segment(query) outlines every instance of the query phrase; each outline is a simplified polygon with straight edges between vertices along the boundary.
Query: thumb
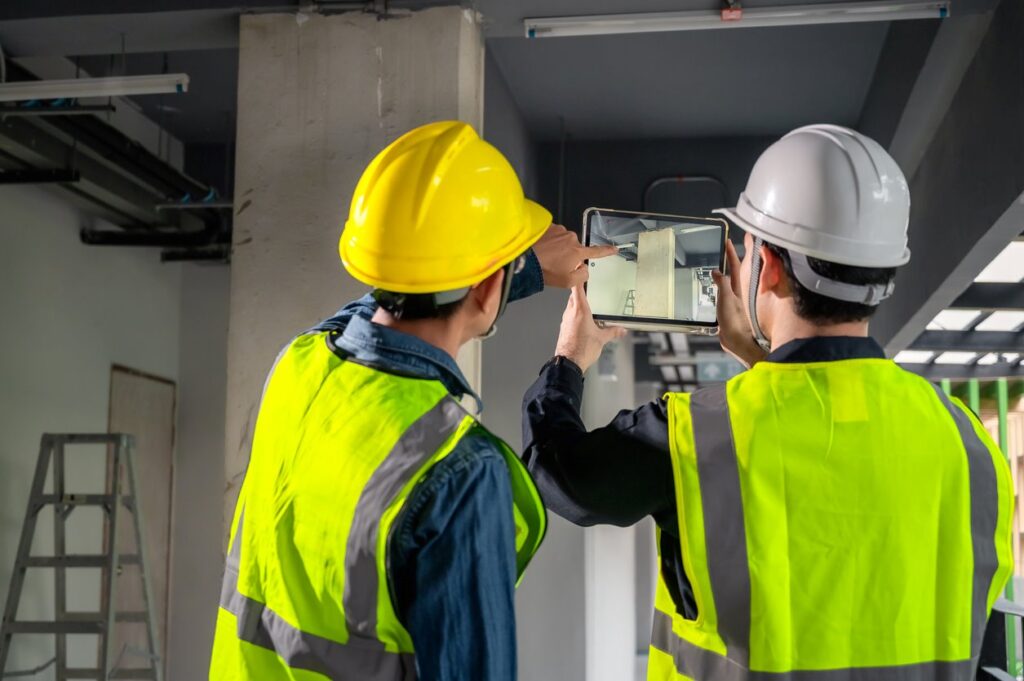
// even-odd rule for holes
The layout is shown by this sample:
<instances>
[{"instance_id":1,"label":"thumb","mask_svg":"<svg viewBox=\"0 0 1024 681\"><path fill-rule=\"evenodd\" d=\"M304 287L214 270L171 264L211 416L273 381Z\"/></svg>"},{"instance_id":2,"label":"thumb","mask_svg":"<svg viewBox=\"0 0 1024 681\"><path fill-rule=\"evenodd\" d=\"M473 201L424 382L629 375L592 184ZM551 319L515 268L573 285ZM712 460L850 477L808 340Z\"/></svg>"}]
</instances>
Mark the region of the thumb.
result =
<instances>
[{"instance_id":1,"label":"thumb","mask_svg":"<svg viewBox=\"0 0 1024 681\"><path fill-rule=\"evenodd\" d=\"M731 278L717 270L712 271L712 278L718 290L718 296L719 300L725 300L736 296L731 284Z\"/></svg>"},{"instance_id":2,"label":"thumb","mask_svg":"<svg viewBox=\"0 0 1024 681\"><path fill-rule=\"evenodd\" d=\"M602 344L625 337L628 333L626 329L620 326L607 326L600 329L601 340Z\"/></svg>"},{"instance_id":3,"label":"thumb","mask_svg":"<svg viewBox=\"0 0 1024 681\"><path fill-rule=\"evenodd\" d=\"M585 266L580 266L568 274L570 287L575 287L580 285L587 281L589 277L589 269Z\"/></svg>"}]
</instances>

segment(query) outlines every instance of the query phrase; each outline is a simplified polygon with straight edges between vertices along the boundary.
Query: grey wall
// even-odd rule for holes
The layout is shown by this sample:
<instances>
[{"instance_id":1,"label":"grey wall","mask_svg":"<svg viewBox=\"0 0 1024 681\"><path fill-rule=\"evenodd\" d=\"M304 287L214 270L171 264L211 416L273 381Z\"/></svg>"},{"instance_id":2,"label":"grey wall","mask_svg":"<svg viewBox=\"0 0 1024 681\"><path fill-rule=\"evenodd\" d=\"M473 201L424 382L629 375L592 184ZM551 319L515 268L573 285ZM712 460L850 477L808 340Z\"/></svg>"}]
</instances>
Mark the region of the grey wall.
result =
<instances>
[{"instance_id":1,"label":"grey wall","mask_svg":"<svg viewBox=\"0 0 1024 681\"><path fill-rule=\"evenodd\" d=\"M226 386L226 352L230 270L223 265L184 264L182 272L178 429L173 508L171 574L167 672L169 681L187 681L206 677L219 597L225 547L220 523L224 480L223 452Z\"/></svg>"},{"instance_id":2,"label":"grey wall","mask_svg":"<svg viewBox=\"0 0 1024 681\"><path fill-rule=\"evenodd\" d=\"M17 184L0 188L0 335L0 600L5 600L43 432L107 432L111 364L119 364L173 380L179 379L179 301L181 266L161 264L155 251L133 248L93 248L80 243L77 232L86 217L53 191ZM68 490L81 493L101 491L105 474L101 448L78 447L68 450ZM53 618L53 570L30 570L25 583L19 616L27 620ZM84 508L68 518L68 551L96 554L102 542L102 517ZM40 666L53 656L52 636L15 636L7 672ZM68 574L68 603L71 610L96 611L100 602L98 570L71 570ZM68 641L71 666L94 666L95 638L80 635ZM51 512L47 508L37 524L35 553L42 556L53 551ZM52 678L52 669L35 677L41 681Z\"/></svg>"},{"instance_id":3,"label":"grey wall","mask_svg":"<svg viewBox=\"0 0 1024 681\"><path fill-rule=\"evenodd\" d=\"M517 635L519 650L519 678L525 681L582 681L585 672L584 639L585 590L584 585L584 531L549 513L549 528L544 544L529 569L517 593ZM521 399L543 363L553 355L559 322L567 297L565 291L549 290L527 300L511 304L498 326L498 334L484 342L482 353L482 397L485 407L483 418L486 425L515 449L521 451ZM501 73L493 59L488 57L485 70L484 137L505 154L520 175L527 195L536 198L536 150Z\"/></svg>"}]
</instances>

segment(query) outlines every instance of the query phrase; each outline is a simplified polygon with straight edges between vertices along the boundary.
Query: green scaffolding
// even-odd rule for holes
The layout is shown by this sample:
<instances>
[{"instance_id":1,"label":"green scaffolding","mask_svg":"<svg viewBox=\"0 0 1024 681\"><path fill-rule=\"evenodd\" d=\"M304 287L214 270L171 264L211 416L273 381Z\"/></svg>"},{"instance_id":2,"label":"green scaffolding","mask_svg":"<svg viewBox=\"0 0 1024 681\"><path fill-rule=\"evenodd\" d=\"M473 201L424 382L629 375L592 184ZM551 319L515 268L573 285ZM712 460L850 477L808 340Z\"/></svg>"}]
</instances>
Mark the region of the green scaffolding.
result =
<instances>
[{"instance_id":1,"label":"green scaffolding","mask_svg":"<svg viewBox=\"0 0 1024 681\"><path fill-rule=\"evenodd\" d=\"M1005 377L985 382L984 388L978 379L971 379L954 387L949 379L942 379L941 386L946 395L954 395L965 401L969 408L980 418L982 397L995 400L998 419L998 445L1009 461L1008 422L1009 403L1024 394L1024 381L1015 381L1011 384ZM1007 668L1018 679L1024 672L1024 661L1021 657L1021 651L1017 650L1016 643L1015 619L1006 615ZM1005 597L1012 602L1014 598L1014 585L1012 576L1005 589Z\"/></svg>"}]
</instances>

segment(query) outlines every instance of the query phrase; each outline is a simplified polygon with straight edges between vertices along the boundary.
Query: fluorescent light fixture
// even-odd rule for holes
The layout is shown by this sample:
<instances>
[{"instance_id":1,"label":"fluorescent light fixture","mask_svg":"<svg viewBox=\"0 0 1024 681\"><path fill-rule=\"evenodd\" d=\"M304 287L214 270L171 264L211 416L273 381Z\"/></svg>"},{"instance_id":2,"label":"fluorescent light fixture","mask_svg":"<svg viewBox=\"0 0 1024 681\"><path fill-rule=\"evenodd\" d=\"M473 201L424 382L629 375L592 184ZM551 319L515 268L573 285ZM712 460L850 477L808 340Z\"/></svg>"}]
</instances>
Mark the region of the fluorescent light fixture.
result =
<instances>
[{"instance_id":1,"label":"fluorescent light fixture","mask_svg":"<svg viewBox=\"0 0 1024 681\"><path fill-rule=\"evenodd\" d=\"M975 282L1002 282L1007 283L1024 281L1024 241L1013 241L977 276Z\"/></svg>"},{"instance_id":2,"label":"fluorescent light fixture","mask_svg":"<svg viewBox=\"0 0 1024 681\"><path fill-rule=\"evenodd\" d=\"M666 383L677 382L679 379L678 375L674 366L661 366L660 369L663 379Z\"/></svg>"},{"instance_id":3,"label":"fluorescent light fixture","mask_svg":"<svg viewBox=\"0 0 1024 681\"><path fill-rule=\"evenodd\" d=\"M977 365L990 365L995 364L999 362L999 355L996 353L989 353L984 356L977 361Z\"/></svg>"},{"instance_id":4,"label":"fluorescent light fixture","mask_svg":"<svg viewBox=\"0 0 1024 681\"><path fill-rule=\"evenodd\" d=\"M524 19L525 36L531 38L578 36L754 27L764 27L885 21L912 19L939 19L949 16L950 1L921 1L893 0L881 1L794 5L744 9L738 19L725 19L722 12L714 10L533 18Z\"/></svg>"},{"instance_id":5,"label":"fluorescent light fixture","mask_svg":"<svg viewBox=\"0 0 1024 681\"><path fill-rule=\"evenodd\" d=\"M1012 363L1017 361L1020 357L1020 353L1003 353L1003 357L1004 361Z\"/></svg>"},{"instance_id":6,"label":"fluorescent light fixture","mask_svg":"<svg viewBox=\"0 0 1024 681\"><path fill-rule=\"evenodd\" d=\"M952 351L947 351L939 355L934 362L937 364L967 364L974 360L978 353L974 352Z\"/></svg>"},{"instance_id":7,"label":"fluorescent light fixture","mask_svg":"<svg viewBox=\"0 0 1024 681\"><path fill-rule=\"evenodd\" d=\"M651 342L656 348L663 352L667 352L669 349L669 344L667 334L659 332L649 333Z\"/></svg>"},{"instance_id":8,"label":"fluorescent light fixture","mask_svg":"<svg viewBox=\"0 0 1024 681\"><path fill-rule=\"evenodd\" d=\"M914 350L905 350L896 354L894 361L901 364L923 364L929 362L935 355L934 351Z\"/></svg>"},{"instance_id":9,"label":"fluorescent light fixture","mask_svg":"<svg viewBox=\"0 0 1024 681\"><path fill-rule=\"evenodd\" d=\"M187 92L190 79L186 73L134 76L25 81L11 82L0 84L0 102L107 97L148 95Z\"/></svg>"},{"instance_id":10,"label":"fluorescent light fixture","mask_svg":"<svg viewBox=\"0 0 1024 681\"><path fill-rule=\"evenodd\" d=\"M973 330L984 331L997 331L1010 332L1018 330L1024 323L1024 312L1020 311L1011 311L1004 310L1000 311L996 311L977 325Z\"/></svg>"},{"instance_id":11,"label":"fluorescent light fixture","mask_svg":"<svg viewBox=\"0 0 1024 681\"><path fill-rule=\"evenodd\" d=\"M941 312L925 327L930 330L966 330L974 320L981 314L981 310L970 310L948 309Z\"/></svg>"},{"instance_id":12,"label":"fluorescent light fixture","mask_svg":"<svg viewBox=\"0 0 1024 681\"><path fill-rule=\"evenodd\" d=\"M689 350L689 341L686 334L677 332L672 332L670 335L670 340L673 348L676 354L688 354Z\"/></svg>"}]
</instances>

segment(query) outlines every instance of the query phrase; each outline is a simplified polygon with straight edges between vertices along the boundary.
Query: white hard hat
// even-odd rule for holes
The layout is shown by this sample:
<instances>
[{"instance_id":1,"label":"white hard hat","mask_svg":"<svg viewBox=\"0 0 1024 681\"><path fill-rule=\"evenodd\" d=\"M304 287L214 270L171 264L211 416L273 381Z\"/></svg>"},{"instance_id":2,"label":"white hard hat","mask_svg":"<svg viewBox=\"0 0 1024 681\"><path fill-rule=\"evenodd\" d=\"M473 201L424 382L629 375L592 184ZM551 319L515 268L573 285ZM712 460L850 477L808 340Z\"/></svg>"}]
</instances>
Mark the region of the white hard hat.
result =
<instances>
[{"instance_id":1,"label":"white hard hat","mask_svg":"<svg viewBox=\"0 0 1024 681\"><path fill-rule=\"evenodd\" d=\"M756 162L736 208L716 210L756 237L790 251L833 263L870 268L885 268L904 265L910 257L907 241L910 200L907 182L895 160L875 141L850 129L832 125L811 125L794 130L769 147Z\"/></svg>"}]
</instances>

